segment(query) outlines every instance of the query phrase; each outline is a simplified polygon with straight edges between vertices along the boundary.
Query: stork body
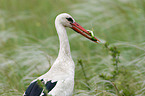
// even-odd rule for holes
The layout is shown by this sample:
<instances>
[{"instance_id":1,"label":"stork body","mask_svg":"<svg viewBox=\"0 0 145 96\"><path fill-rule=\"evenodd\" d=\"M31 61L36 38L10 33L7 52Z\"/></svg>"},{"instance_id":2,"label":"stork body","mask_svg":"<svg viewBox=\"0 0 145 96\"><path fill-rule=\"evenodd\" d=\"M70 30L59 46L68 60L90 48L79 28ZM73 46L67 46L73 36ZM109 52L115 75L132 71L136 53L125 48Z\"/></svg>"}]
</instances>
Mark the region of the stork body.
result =
<instances>
[{"instance_id":1,"label":"stork body","mask_svg":"<svg viewBox=\"0 0 145 96\"><path fill-rule=\"evenodd\" d=\"M71 56L70 47L65 27L69 27L81 34L87 38L95 42L97 42L98 39L96 37L96 40L92 39L91 38L89 33L82 27L77 23L75 21L70 15L66 13L61 13L63 14L58 15L55 20L55 26L59 37L60 45L59 53L57 58L49 71L43 75L32 81L28 88L27 89L24 94L24 96L45 96L49 95L56 96L71 96L73 92L74 85L74 81L75 65L73 61ZM45 86L42 86L43 85Z\"/></svg>"}]
</instances>

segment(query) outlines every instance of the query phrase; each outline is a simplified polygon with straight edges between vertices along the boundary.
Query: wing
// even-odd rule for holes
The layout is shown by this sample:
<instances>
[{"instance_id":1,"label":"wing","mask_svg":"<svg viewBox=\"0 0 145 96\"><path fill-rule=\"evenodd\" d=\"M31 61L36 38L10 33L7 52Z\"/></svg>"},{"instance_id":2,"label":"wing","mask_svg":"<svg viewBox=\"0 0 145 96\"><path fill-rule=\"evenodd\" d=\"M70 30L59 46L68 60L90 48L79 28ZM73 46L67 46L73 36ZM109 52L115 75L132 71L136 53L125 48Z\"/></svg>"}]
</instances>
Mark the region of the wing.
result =
<instances>
[{"instance_id":1,"label":"wing","mask_svg":"<svg viewBox=\"0 0 145 96\"><path fill-rule=\"evenodd\" d=\"M47 94L54 88L57 83L57 81L55 82L51 82L51 80L46 82L46 84L44 84L44 80L42 79L40 80L39 80L32 82L26 90L24 94L24 96L48 96L45 94Z\"/></svg>"}]
</instances>

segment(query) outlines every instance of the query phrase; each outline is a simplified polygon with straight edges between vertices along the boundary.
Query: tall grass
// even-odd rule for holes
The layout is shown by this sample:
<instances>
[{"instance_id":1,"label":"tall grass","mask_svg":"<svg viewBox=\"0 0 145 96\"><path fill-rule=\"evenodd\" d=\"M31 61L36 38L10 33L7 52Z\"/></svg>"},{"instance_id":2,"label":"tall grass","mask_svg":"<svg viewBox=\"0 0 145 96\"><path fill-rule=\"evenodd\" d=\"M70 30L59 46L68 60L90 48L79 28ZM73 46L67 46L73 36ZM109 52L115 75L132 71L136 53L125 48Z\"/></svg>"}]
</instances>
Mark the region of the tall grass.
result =
<instances>
[{"instance_id":1,"label":"tall grass","mask_svg":"<svg viewBox=\"0 0 145 96\"><path fill-rule=\"evenodd\" d=\"M144 30L145 30L144 24L145 20L144 15L145 17L145 1L141 0L87 0L77 1L75 0L71 1L61 0L57 1L53 0L29 0L29 2L25 0L0 0L0 87L0 96L21 96L31 81L41 75L48 71L51 65L57 56L59 46L57 34L54 25L54 20L56 16L60 13L65 12L70 13L75 19L80 24L87 29L93 29L95 35L103 41L106 41L110 43L109 47L116 46L119 51L120 49L120 63L118 63L119 73L114 80L101 78L99 74L104 74L107 78L111 77L114 67L112 64L112 57L110 53L104 46L104 44L95 44L75 33L71 30L67 29L70 42L72 55L76 65L75 85L74 92L74 96L115 96L119 95L124 96L145 96L145 75L144 77L145 69L145 40L144 38L145 34ZM78 60L82 60L83 70L78 61ZM86 76L88 81L86 83Z\"/></svg>"}]
</instances>

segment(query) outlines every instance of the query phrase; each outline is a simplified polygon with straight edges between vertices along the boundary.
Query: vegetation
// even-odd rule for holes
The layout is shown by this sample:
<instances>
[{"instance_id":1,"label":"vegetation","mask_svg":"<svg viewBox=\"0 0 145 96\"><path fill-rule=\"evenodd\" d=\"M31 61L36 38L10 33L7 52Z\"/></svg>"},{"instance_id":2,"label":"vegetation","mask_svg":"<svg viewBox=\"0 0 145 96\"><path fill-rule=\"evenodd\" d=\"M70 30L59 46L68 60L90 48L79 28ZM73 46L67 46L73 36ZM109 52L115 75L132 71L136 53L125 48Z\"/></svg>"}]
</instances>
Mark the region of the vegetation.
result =
<instances>
[{"instance_id":1,"label":"vegetation","mask_svg":"<svg viewBox=\"0 0 145 96\"><path fill-rule=\"evenodd\" d=\"M76 33L71 29L67 29L68 35L70 42L71 48L71 52L76 65L75 81L74 96L145 96L145 75L144 77L145 71L145 31L144 33L145 27L145 0L70 0L25 0L0 0L0 87L0 96L21 96L24 92L28 86L31 81L41 75L48 71L51 65L57 56L59 45L58 37L54 25L54 21L56 16L61 13L64 12L71 14L80 25L87 29L91 30L93 29L94 34L103 42L108 42L110 43L97 44L93 43Z\"/></svg>"}]
</instances>

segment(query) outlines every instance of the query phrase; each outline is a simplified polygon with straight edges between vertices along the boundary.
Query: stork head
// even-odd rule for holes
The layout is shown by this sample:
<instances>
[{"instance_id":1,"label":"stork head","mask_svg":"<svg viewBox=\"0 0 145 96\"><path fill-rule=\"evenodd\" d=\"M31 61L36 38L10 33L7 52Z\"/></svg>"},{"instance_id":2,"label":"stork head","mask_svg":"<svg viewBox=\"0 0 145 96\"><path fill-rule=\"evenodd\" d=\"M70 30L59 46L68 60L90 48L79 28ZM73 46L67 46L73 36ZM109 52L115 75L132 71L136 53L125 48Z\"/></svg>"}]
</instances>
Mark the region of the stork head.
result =
<instances>
[{"instance_id":1,"label":"stork head","mask_svg":"<svg viewBox=\"0 0 145 96\"><path fill-rule=\"evenodd\" d=\"M55 23L59 23L63 25L64 27L68 27L72 29L78 33L91 40L92 41L96 42L96 43L100 42L97 38L93 36L93 37L92 39L92 34L89 32L76 22L75 21L72 16L66 13L61 13L63 14L60 14L56 17L55 22Z\"/></svg>"}]
</instances>

